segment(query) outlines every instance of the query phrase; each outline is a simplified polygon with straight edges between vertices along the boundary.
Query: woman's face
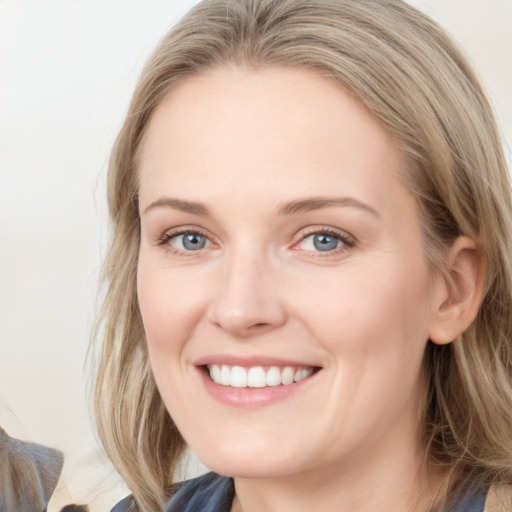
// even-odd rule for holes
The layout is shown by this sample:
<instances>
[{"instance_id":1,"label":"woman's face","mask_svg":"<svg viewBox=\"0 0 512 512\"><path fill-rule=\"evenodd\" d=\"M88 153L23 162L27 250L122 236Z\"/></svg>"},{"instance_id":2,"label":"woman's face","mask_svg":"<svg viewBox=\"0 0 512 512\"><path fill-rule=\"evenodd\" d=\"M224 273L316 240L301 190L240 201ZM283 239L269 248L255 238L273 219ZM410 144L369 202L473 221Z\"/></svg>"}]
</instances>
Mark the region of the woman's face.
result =
<instances>
[{"instance_id":1,"label":"woman's face","mask_svg":"<svg viewBox=\"0 0 512 512\"><path fill-rule=\"evenodd\" d=\"M422 357L441 294L440 279L429 274L415 199L399 180L400 157L387 136L365 108L336 85L308 71L281 68L253 69L221 68L183 83L159 105L150 123L141 158L140 190L141 240L138 270L138 296L154 375L164 403L186 441L207 466L223 474L244 477L276 477L323 469L352 470L382 458L410 459L417 456L418 429L423 401Z\"/></svg>"}]
</instances>

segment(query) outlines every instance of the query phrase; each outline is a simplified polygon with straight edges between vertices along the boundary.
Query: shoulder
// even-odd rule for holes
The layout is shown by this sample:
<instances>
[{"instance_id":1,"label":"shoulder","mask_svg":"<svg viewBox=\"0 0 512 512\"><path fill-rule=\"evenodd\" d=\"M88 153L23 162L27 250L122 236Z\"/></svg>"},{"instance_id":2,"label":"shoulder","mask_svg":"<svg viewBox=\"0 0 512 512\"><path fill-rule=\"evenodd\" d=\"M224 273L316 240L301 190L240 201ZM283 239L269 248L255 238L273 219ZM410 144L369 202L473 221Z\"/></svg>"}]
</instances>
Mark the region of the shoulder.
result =
<instances>
[{"instance_id":1,"label":"shoulder","mask_svg":"<svg viewBox=\"0 0 512 512\"><path fill-rule=\"evenodd\" d=\"M221 476L215 473L211 472L199 477L183 482L179 483L174 486L174 493L166 505L165 512L230 512L234 493L234 484L231 478ZM118 503L110 512L132 512L136 510L134 498L129 496Z\"/></svg>"}]
</instances>

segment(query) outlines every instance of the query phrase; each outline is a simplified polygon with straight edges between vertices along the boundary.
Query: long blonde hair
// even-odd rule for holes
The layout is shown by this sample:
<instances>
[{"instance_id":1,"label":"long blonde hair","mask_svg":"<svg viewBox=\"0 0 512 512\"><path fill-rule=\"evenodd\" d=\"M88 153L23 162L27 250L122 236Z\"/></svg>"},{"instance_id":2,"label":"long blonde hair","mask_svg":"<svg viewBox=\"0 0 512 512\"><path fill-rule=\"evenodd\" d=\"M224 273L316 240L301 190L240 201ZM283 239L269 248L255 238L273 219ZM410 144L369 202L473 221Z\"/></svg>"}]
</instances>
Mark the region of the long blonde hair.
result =
<instances>
[{"instance_id":1,"label":"long blonde hair","mask_svg":"<svg viewBox=\"0 0 512 512\"><path fill-rule=\"evenodd\" d=\"M152 113L168 92L191 76L225 63L256 66L278 65L309 69L340 84L362 102L388 132L409 163L403 177L419 202L426 242L426 251L433 269L442 269L444 251L460 233L475 239L487 265L487 287L475 322L454 342L442 347L429 343L425 357L430 387L422 438L430 462L450 469L452 477L445 493L448 497L455 484L465 481L481 486L512 481L512 292L511 195L504 155L491 109L471 67L442 29L427 17L400 0L205 0L199 4L161 41L143 71L112 154L108 180L108 199L113 229L111 245L104 267L106 296L99 321L102 345L95 396L97 421L103 445L143 511L162 510L172 484L174 472L185 445L162 402L152 376L136 294L136 270L139 242L138 182L137 157Z\"/></svg>"}]
</instances>

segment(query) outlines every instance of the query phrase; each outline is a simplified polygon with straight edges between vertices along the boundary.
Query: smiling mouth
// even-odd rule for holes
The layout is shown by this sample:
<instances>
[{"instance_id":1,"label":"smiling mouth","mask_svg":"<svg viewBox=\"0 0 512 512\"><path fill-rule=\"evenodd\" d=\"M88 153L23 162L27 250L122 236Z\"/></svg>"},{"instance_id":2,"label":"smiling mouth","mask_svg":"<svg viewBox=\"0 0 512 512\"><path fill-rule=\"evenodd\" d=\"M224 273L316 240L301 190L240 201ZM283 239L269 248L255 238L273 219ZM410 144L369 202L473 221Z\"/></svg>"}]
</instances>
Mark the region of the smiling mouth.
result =
<instances>
[{"instance_id":1,"label":"smiling mouth","mask_svg":"<svg viewBox=\"0 0 512 512\"><path fill-rule=\"evenodd\" d=\"M212 381L216 384L238 388L261 388L281 386L288 386L301 381L309 377L319 369L315 367L296 367L286 366L282 367L276 366L265 367L261 366L245 367L233 365L208 364L206 369Z\"/></svg>"}]
</instances>

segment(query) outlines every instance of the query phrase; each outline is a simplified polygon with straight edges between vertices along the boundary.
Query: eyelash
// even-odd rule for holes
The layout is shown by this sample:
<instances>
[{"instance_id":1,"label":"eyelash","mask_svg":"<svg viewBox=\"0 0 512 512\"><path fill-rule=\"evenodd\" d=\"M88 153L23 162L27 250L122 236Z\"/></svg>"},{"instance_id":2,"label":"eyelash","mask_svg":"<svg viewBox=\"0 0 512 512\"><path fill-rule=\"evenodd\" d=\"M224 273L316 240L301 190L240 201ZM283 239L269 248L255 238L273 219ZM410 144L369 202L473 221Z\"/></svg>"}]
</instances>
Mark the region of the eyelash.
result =
<instances>
[{"instance_id":1,"label":"eyelash","mask_svg":"<svg viewBox=\"0 0 512 512\"><path fill-rule=\"evenodd\" d=\"M341 246L329 251L307 251L307 255L314 254L312 257L320 257L324 258L328 257L337 256L351 248L355 247L356 243L356 239L354 237L343 231L332 228L324 227L315 227L305 232L301 237L300 241L294 244L293 249L300 250L296 247L308 238L315 235L326 235L337 239L341 244Z\"/></svg>"},{"instance_id":2,"label":"eyelash","mask_svg":"<svg viewBox=\"0 0 512 512\"><path fill-rule=\"evenodd\" d=\"M213 243L210 238L206 233L201 230L197 228L190 228L186 229L179 229L167 232L162 235L159 239L157 245L161 246L165 246L167 251L172 254L182 256L193 256L195 252L199 252L202 250L192 251L193 250L185 251L173 247L170 243L171 240L180 236L191 235L199 235L206 238L209 243Z\"/></svg>"},{"instance_id":3,"label":"eyelash","mask_svg":"<svg viewBox=\"0 0 512 512\"><path fill-rule=\"evenodd\" d=\"M337 255L355 246L356 244L356 239L347 233L336 229L324 227L315 227L308 230L302 235L299 241L293 244L292 249L299 250L298 245L303 242L308 238L315 235L326 235L334 238L341 242L341 246L332 250L324 251L304 251L307 253L312 253L311 257L327 257ZM191 235L199 235L206 238L208 243L213 244L209 235L197 228L188 228L186 229L178 229L164 233L157 241L157 245L166 247L167 251L173 254L181 256L192 256L197 252L201 252L202 248L195 251L191 250L185 251L173 247L170 243L171 240L180 236Z\"/></svg>"}]
</instances>

